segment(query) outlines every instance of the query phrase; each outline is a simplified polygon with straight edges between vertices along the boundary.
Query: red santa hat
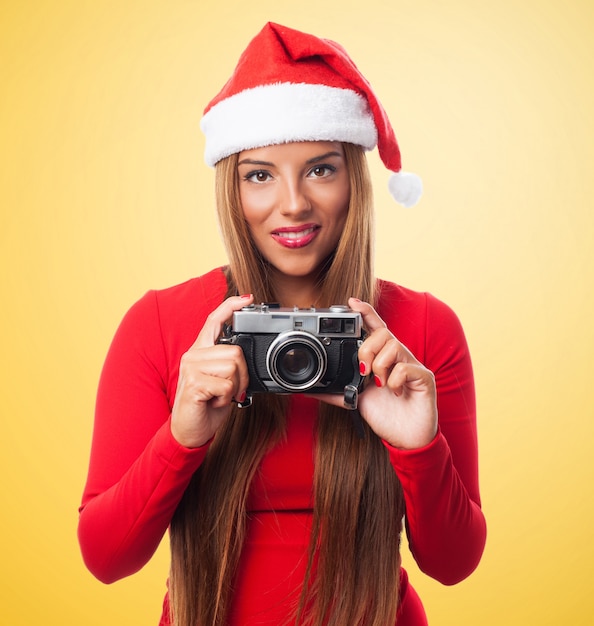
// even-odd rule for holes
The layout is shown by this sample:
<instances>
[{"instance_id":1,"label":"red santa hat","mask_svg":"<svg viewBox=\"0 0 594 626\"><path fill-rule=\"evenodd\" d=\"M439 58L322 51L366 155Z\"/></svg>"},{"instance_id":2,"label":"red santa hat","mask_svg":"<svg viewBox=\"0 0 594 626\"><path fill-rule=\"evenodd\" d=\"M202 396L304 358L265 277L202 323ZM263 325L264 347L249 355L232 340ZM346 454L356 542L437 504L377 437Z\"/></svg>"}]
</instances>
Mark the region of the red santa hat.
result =
<instances>
[{"instance_id":1,"label":"red santa hat","mask_svg":"<svg viewBox=\"0 0 594 626\"><path fill-rule=\"evenodd\" d=\"M210 167L227 156L247 149L298 141L338 141L352 143L371 151L377 144L380 157L387 169L393 172L388 185L392 196L406 208L415 205L423 191L419 176L402 171L400 150L393 130L386 113L367 81L342 47L334 42L269 22L250 43L241 56L233 74L220 92L206 107L200 124L206 138L205 159Z\"/></svg>"}]
</instances>

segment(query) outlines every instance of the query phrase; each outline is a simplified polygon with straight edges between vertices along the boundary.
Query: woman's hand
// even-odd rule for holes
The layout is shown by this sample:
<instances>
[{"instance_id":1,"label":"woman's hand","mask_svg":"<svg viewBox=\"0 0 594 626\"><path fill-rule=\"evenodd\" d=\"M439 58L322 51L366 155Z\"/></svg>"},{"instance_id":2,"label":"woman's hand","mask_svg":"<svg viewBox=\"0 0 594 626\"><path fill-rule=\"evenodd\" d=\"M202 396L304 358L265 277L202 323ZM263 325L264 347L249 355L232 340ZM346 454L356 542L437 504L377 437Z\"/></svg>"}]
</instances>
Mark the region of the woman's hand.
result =
<instances>
[{"instance_id":1,"label":"woman's hand","mask_svg":"<svg viewBox=\"0 0 594 626\"><path fill-rule=\"evenodd\" d=\"M177 389L171 419L171 430L174 437L181 445L191 448L203 445L211 439L230 412L231 405L234 400L242 401L249 382L247 366L241 348L237 346L216 343L224 325L234 312L252 303L252 296L230 297L209 315L200 333L192 346L181 358Z\"/></svg>"},{"instance_id":2,"label":"woman's hand","mask_svg":"<svg viewBox=\"0 0 594 626\"><path fill-rule=\"evenodd\" d=\"M404 345L397 340L370 304L351 297L348 305L355 311L360 312L369 334L359 349L358 356L362 373L366 375L372 374L373 380L359 396L358 411L377 435L395 447L403 449L416 449L431 443L437 432L436 388L433 373L423 366ZM324 395L323 400L338 405L342 403L342 397Z\"/></svg>"}]
</instances>

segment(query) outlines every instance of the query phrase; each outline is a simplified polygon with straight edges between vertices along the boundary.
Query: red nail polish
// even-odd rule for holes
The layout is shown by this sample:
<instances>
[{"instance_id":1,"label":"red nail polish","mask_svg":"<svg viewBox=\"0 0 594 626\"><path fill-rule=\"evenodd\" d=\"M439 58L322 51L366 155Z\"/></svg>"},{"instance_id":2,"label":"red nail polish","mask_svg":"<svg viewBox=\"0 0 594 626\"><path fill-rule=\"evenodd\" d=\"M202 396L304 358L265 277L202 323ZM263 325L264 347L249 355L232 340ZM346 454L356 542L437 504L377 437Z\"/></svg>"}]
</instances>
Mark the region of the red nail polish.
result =
<instances>
[{"instance_id":1,"label":"red nail polish","mask_svg":"<svg viewBox=\"0 0 594 626\"><path fill-rule=\"evenodd\" d=\"M359 371L361 376L365 376L366 374L366 365L365 363L361 361L359 364Z\"/></svg>"},{"instance_id":2,"label":"red nail polish","mask_svg":"<svg viewBox=\"0 0 594 626\"><path fill-rule=\"evenodd\" d=\"M244 294L240 296L240 298L245 299L250 298L252 294Z\"/></svg>"},{"instance_id":3,"label":"red nail polish","mask_svg":"<svg viewBox=\"0 0 594 626\"><path fill-rule=\"evenodd\" d=\"M377 387L382 387L382 383L380 379L377 375L374 375L374 382Z\"/></svg>"},{"instance_id":4,"label":"red nail polish","mask_svg":"<svg viewBox=\"0 0 594 626\"><path fill-rule=\"evenodd\" d=\"M239 396L237 399L237 402L242 403L245 401L247 395L245 391L243 391Z\"/></svg>"}]
</instances>

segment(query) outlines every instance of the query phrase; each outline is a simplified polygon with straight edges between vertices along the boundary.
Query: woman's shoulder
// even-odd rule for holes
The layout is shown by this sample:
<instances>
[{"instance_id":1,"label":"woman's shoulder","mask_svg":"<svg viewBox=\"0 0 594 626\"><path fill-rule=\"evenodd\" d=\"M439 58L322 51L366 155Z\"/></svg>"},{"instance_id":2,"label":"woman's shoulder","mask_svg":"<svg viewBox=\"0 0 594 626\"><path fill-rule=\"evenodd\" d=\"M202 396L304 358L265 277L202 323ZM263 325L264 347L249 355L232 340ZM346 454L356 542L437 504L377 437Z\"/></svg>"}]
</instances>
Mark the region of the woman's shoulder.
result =
<instances>
[{"instance_id":1,"label":"woman's shoulder","mask_svg":"<svg viewBox=\"0 0 594 626\"><path fill-rule=\"evenodd\" d=\"M378 279L377 283L378 287L378 308L383 309L386 313L400 315L414 313L420 314L424 312L440 313L448 315L454 314L452 309L444 302L428 292L415 290L403 286L387 280Z\"/></svg>"},{"instance_id":2,"label":"woman's shoulder","mask_svg":"<svg viewBox=\"0 0 594 626\"><path fill-rule=\"evenodd\" d=\"M220 267L199 276L169 287L149 290L131 306L124 319L124 323L129 327L136 328L136 332L141 333L156 326L165 334L175 334L196 333L210 312L216 308L224 298L227 290L224 268Z\"/></svg>"},{"instance_id":3,"label":"woman's shoulder","mask_svg":"<svg viewBox=\"0 0 594 626\"><path fill-rule=\"evenodd\" d=\"M148 292L154 296L160 304L167 304L175 306L181 304L196 303L200 304L214 302L218 304L226 292L227 288L227 283L223 267L218 267L200 276L194 277L175 285L159 289L154 289Z\"/></svg>"},{"instance_id":4,"label":"woman's shoulder","mask_svg":"<svg viewBox=\"0 0 594 626\"><path fill-rule=\"evenodd\" d=\"M154 364L161 371L176 372L180 357L195 340L207 317L218 305L224 299L227 289L223 268L217 268L203 275L163 289L153 289L147 292L130 307L119 324L112 343L111 352L119 354L118 361L123 362L128 354L141 354L143 360Z\"/></svg>"},{"instance_id":5,"label":"woman's shoulder","mask_svg":"<svg viewBox=\"0 0 594 626\"><path fill-rule=\"evenodd\" d=\"M399 339L421 359L430 345L434 346L440 344L445 340L463 341L463 332L458 316L449 305L430 293L411 289L392 282L379 279L378 284L377 310L380 316Z\"/></svg>"}]
</instances>

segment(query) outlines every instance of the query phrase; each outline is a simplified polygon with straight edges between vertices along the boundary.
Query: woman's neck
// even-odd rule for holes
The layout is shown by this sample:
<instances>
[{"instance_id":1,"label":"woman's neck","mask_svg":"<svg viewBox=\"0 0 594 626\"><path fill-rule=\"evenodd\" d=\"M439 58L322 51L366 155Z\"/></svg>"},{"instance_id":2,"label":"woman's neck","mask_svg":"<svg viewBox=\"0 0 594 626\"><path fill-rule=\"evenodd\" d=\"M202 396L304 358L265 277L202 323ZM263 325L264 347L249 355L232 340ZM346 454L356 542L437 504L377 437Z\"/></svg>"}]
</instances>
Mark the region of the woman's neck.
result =
<instances>
[{"instance_id":1,"label":"woman's neck","mask_svg":"<svg viewBox=\"0 0 594 626\"><path fill-rule=\"evenodd\" d=\"M317 301L319 297L319 281L310 277L292 277L283 275L274 277L274 291L277 299L281 306L290 307L309 308L317 305Z\"/></svg>"}]
</instances>

